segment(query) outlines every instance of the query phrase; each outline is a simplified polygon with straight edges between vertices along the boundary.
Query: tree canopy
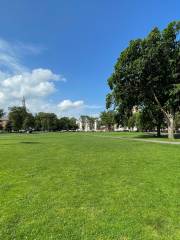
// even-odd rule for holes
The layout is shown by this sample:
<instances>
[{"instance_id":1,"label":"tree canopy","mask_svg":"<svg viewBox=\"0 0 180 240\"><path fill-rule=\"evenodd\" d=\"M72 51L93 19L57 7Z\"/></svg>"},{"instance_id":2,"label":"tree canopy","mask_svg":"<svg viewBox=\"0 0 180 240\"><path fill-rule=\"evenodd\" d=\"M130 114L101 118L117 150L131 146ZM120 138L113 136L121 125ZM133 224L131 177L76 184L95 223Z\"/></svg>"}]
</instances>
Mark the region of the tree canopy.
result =
<instances>
[{"instance_id":1,"label":"tree canopy","mask_svg":"<svg viewBox=\"0 0 180 240\"><path fill-rule=\"evenodd\" d=\"M55 115L57 114L51 113L39 112L39 113L35 115L35 126L36 130L47 131L52 131L57 130L58 120L57 116Z\"/></svg>"},{"instance_id":2,"label":"tree canopy","mask_svg":"<svg viewBox=\"0 0 180 240\"><path fill-rule=\"evenodd\" d=\"M118 113L120 113L122 118L125 119L129 118L132 114L132 110L134 106L138 106L139 110L153 105L157 109L162 112L166 120L168 127L168 131L169 137L173 138L174 134L174 122L176 113L180 110L180 42L178 38L180 30L180 22L172 22L162 31L155 27L146 38L130 41L129 45L121 54L116 63L112 76L108 79L108 83L111 90L110 94L107 95L106 102L107 108L114 107Z\"/></svg>"},{"instance_id":3,"label":"tree canopy","mask_svg":"<svg viewBox=\"0 0 180 240\"><path fill-rule=\"evenodd\" d=\"M9 121L7 122L5 130L9 131L13 130L14 131L18 131L22 130L27 131L31 130L42 131L55 131L68 130L66 131L72 130L76 130L78 127L76 123L76 119L74 118L70 118L66 117L58 118L56 114L52 113L40 112L34 115L28 111L25 107L21 107L15 106L10 108L9 115Z\"/></svg>"},{"instance_id":4,"label":"tree canopy","mask_svg":"<svg viewBox=\"0 0 180 240\"><path fill-rule=\"evenodd\" d=\"M26 118L28 113L27 112L26 108L25 107L21 107L13 106L15 107L11 107L10 110L9 115L9 119L12 125L13 130L18 131L22 129L23 128L23 124L25 119Z\"/></svg>"},{"instance_id":5,"label":"tree canopy","mask_svg":"<svg viewBox=\"0 0 180 240\"><path fill-rule=\"evenodd\" d=\"M113 111L103 111L105 112L101 112L100 116L101 122L101 124L106 126L109 131L112 130L113 130L113 129L115 122L115 112Z\"/></svg>"}]
</instances>

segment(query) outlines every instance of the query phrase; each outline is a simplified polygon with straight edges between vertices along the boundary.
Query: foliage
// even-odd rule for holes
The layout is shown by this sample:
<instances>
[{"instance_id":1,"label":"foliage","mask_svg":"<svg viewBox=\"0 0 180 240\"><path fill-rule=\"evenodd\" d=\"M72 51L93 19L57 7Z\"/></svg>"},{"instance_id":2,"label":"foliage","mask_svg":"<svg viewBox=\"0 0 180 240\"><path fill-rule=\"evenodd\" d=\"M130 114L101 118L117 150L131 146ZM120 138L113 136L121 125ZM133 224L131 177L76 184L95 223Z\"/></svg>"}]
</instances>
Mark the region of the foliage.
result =
<instances>
[{"instance_id":1,"label":"foliage","mask_svg":"<svg viewBox=\"0 0 180 240\"><path fill-rule=\"evenodd\" d=\"M35 128L36 130L47 131L52 131L57 130L58 126L58 120L57 116L53 113L51 113L39 112L39 113L35 115Z\"/></svg>"},{"instance_id":2,"label":"foliage","mask_svg":"<svg viewBox=\"0 0 180 240\"><path fill-rule=\"evenodd\" d=\"M12 124L12 129L16 131L18 131L22 129L23 127L24 120L25 120L27 115L27 111L26 108L22 107L21 107L13 106L15 107L11 107L10 110L9 115L9 119Z\"/></svg>"},{"instance_id":3,"label":"foliage","mask_svg":"<svg viewBox=\"0 0 180 240\"><path fill-rule=\"evenodd\" d=\"M178 112L175 117L175 124L176 130L180 129L180 112Z\"/></svg>"},{"instance_id":4,"label":"foliage","mask_svg":"<svg viewBox=\"0 0 180 240\"><path fill-rule=\"evenodd\" d=\"M76 119L74 118L63 117L59 119L58 118L55 113L50 113L40 112L34 116L33 115L33 114L27 111L26 108L22 107L15 107L17 106L10 108L9 117L9 121L6 130L8 131L15 130L13 131L26 130L31 130L35 129L37 131L49 131L68 130L66 131L72 130L76 130L78 127L76 123Z\"/></svg>"},{"instance_id":5,"label":"foliage","mask_svg":"<svg viewBox=\"0 0 180 240\"><path fill-rule=\"evenodd\" d=\"M68 130L66 131L71 130L76 130L78 127L76 123L76 119L74 118L63 117L59 119L58 124L58 129L61 130Z\"/></svg>"},{"instance_id":6,"label":"foliage","mask_svg":"<svg viewBox=\"0 0 180 240\"><path fill-rule=\"evenodd\" d=\"M164 120L164 116L162 112L157 108L153 105L149 105L148 107L145 107L132 115L129 119L128 122L128 127L131 128L137 127L137 130L140 131L152 131L156 130L157 131L157 135L160 136L160 129L166 126L163 124Z\"/></svg>"},{"instance_id":7,"label":"foliage","mask_svg":"<svg viewBox=\"0 0 180 240\"><path fill-rule=\"evenodd\" d=\"M8 120L5 126L5 129L4 130L8 132L11 132L13 130L12 123L10 120Z\"/></svg>"},{"instance_id":8,"label":"foliage","mask_svg":"<svg viewBox=\"0 0 180 240\"><path fill-rule=\"evenodd\" d=\"M136 119L134 115L133 115L129 117L128 122L128 127L129 129L133 129L136 125Z\"/></svg>"},{"instance_id":9,"label":"foliage","mask_svg":"<svg viewBox=\"0 0 180 240\"><path fill-rule=\"evenodd\" d=\"M175 113L180 109L180 86L180 41L178 40L178 36L180 28L180 22L173 22L168 25L168 27L161 32L158 28L154 28L145 39L139 39L131 41L128 46L121 54L115 66L112 76L109 78L108 83L111 90L111 93L107 95L106 102L107 108L114 107L124 119L128 119L131 115L132 109L136 105L141 108L148 107L153 105L161 111L166 119L166 123L168 124L169 136L173 138L174 123Z\"/></svg>"},{"instance_id":10,"label":"foliage","mask_svg":"<svg viewBox=\"0 0 180 240\"><path fill-rule=\"evenodd\" d=\"M35 126L35 121L34 117L31 113L27 113L25 118L23 122L23 129L26 130L33 129Z\"/></svg>"},{"instance_id":11,"label":"foliage","mask_svg":"<svg viewBox=\"0 0 180 240\"><path fill-rule=\"evenodd\" d=\"M115 122L115 112L113 111L103 111L105 112L101 112L100 116L101 122L101 124L106 126L109 131L112 130L113 130L113 129Z\"/></svg>"}]
</instances>

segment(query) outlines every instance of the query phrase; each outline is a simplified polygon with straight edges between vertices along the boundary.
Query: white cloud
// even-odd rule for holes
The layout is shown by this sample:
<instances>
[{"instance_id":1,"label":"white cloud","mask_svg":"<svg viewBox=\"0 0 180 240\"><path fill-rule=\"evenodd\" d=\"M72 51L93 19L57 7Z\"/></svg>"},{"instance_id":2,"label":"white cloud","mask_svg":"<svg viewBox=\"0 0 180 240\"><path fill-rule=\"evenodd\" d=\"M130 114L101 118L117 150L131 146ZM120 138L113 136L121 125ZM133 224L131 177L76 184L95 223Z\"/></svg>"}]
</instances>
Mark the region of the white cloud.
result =
<instances>
[{"instance_id":1,"label":"white cloud","mask_svg":"<svg viewBox=\"0 0 180 240\"><path fill-rule=\"evenodd\" d=\"M20 58L21 60L20 52L24 51L25 48L27 52L28 51L35 52L36 48L30 45L27 46L23 44L14 45L0 38L0 107L6 108L13 105L17 104L19 105L21 100L24 95L29 102L31 107L30 108L31 111L34 111L32 103L36 102L37 106L36 107L37 111L39 104L46 105L47 103L47 97L51 94L56 91L56 81L65 81L65 78L57 74L55 74L49 69L45 69L41 68L30 70L25 66L21 63Z\"/></svg>"},{"instance_id":2,"label":"white cloud","mask_svg":"<svg viewBox=\"0 0 180 240\"><path fill-rule=\"evenodd\" d=\"M58 104L58 106L61 111L65 111L75 109L79 109L85 106L84 101L81 100L75 101L74 102L68 99L66 100L64 100Z\"/></svg>"},{"instance_id":3,"label":"white cloud","mask_svg":"<svg viewBox=\"0 0 180 240\"><path fill-rule=\"evenodd\" d=\"M44 47L39 45L37 47L37 45L35 46L31 44L27 43L25 44L21 42L17 42L14 46L14 50L17 52L23 52L24 55L37 55L44 51L44 50L48 50Z\"/></svg>"},{"instance_id":4,"label":"white cloud","mask_svg":"<svg viewBox=\"0 0 180 240\"><path fill-rule=\"evenodd\" d=\"M87 109L85 110L91 109L89 110L93 109L96 110L94 109L99 109L103 108L103 106L93 105L86 105L83 100L74 101L74 102L69 99L68 99L61 101L58 105L58 107L61 111L65 112L69 112L73 110L79 109L83 110L81 109Z\"/></svg>"},{"instance_id":5,"label":"white cloud","mask_svg":"<svg viewBox=\"0 0 180 240\"><path fill-rule=\"evenodd\" d=\"M103 106L91 105L87 105L83 100L73 101L69 100L71 99L67 99L62 101L57 105L56 113L57 111L58 115L63 116L73 117L77 117L77 118L82 115L88 115L93 117L97 116L95 117L99 116L99 112L103 110L104 108Z\"/></svg>"},{"instance_id":6,"label":"white cloud","mask_svg":"<svg viewBox=\"0 0 180 240\"><path fill-rule=\"evenodd\" d=\"M97 110L102 107L94 105L86 105L83 100L73 101L69 99L63 100L58 104L50 101L49 99L52 93L58 90L56 86L56 81L66 81L66 79L59 74L55 74L52 70L40 68L31 70L25 66L21 62L23 53L25 56L28 52L31 54L37 54L42 50L39 48L37 48L32 45L28 45L20 43L13 44L6 41L0 38L0 108L4 108L7 112L7 108L16 105L20 105L23 96L25 96L27 104L28 109L34 113L41 111L49 112L53 112L60 116L77 116L88 114L88 115L97 114Z\"/></svg>"},{"instance_id":7,"label":"white cloud","mask_svg":"<svg viewBox=\"0 0 180 240\"><path fill-rule=\"evenodd\" d=\"M54 81L60 80L61 79L59 75L54 74L51 70L47 69L35 69L31 72L24 72L20 74L8 77L9 78L1 79L0 82L0 91L1 95L4 94L10 99L14 99L12 98L18 99L22 98L24 96L27 98L31 98L38 97L36 98L47 96L54 92L55 90L55 86Z\"/></svg>"},{"instance_id":8,"label":"white cloud","mask_svg":"<svg viewBox=\"0 0 180 240\"><path fill-rule=\"evenodd\" d=\"M9 73L13 74L22 72L27 71L27 68L20 63L20 60L19 51L15 50L18 49L12 44L0 38L0 64L1 70L2 68L5 73Z\"/></svg>"}]
</instances>

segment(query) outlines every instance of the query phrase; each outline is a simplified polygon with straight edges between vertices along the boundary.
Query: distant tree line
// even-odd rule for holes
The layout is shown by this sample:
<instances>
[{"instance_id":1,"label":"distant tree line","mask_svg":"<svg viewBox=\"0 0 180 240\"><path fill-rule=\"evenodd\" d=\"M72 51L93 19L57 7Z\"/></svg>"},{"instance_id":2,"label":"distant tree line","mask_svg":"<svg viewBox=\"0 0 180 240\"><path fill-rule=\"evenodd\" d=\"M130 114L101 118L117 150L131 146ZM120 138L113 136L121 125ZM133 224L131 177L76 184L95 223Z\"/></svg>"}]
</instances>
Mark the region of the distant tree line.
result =
<instances>
[{"instance_id":1,"label":"distant tree line","mask_svg":"<svg viewBox=\"0 0 180 240\"><path fill-rule=\"evenodd\" d=\"M9 108L8 119L7 124L6 122L5 130L9 132L14 131L18 132L22 130L27 131L33 131L31 130L40 131L58 131L65 130L67 131L72 130L76 130L78 127L76 123L76 119L74 118L70 118L66 117L58 118L56 114L52 113L50 113L40 112L34 115L28 111L25 107L14 106L14 107ZM2 118L4 114L3 110L1 108L0 110L0 118Z\"/></svg>"},{"instance_id":2,"label":"distant tree line","mask_svg":"<svg viewBox=\"0 0 180 240\"><path fill-rule=\"evenodd\" d=\"M14 132L27 131L74 131L78 129L78 126L75 118L71 118L65 117L58 118L56 114L52 113L40 112L34 115L25 108L23 107L16 106L9 108L8 119L5 125L5 131L9 132L16 131ZM99 118L97 122L97 128L100 130L104 130L104 126L107 131L113 131L115 124L129 129L129 131L136 129L136 131L157 131L158 136L160 133L160 129L167 128L167 125L165 121L162 122L163 117L164 117L162 113L158 111L157 112L153 111L153 115L150 109L144 108L130 115L123 123L119 121L121 118L118 112L113 110L109 110L101 112ZM94 130L94 123L97 118L90 117L85 115L86 116L81 116L81 120L84 126L87 119L88 121L90 130ZM175 130L178 130L180 127L180 113L177 113L175 117ZM4 111L0 108L0 119L5 115ZM2 130L2 126L0 124L0 130ZM85 129L83 126L83 131Z\"/></svg>"}]
</instances>

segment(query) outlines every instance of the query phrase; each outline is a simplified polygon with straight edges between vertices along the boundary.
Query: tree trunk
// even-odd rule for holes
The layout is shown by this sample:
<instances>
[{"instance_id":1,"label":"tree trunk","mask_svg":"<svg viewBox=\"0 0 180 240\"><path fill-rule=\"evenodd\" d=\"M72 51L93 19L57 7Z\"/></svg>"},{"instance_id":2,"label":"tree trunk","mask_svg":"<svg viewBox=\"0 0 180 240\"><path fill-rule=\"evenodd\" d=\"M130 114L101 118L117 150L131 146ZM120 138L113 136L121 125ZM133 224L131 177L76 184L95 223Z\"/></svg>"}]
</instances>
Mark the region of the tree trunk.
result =
<instances>
[{"instance_id":1,"label":"tree trunk","mask_svg":"<svg viewBox=\"0 0 180 240\"><path fill-rule=\"evenodd\" d=\"M158 124L157 127L157 137L160 137L161 135L161 124Z\"/></svg>"},{"instance_id":2,"label":"tree trunk","mask_svg":"<svg viewBox=\"0 0 180 240\"><path fill-rule=\"evenodd\" d=\"M174 115L173 115L171 110L168 114L161 105L161 104L158 99L154 92L153 93L154 97L157 104L160 108L162 112L163 112L165 117L166 117L168 126L168 138L170 139L174 139L174 134L175 126Z\"/></svg>"},{"instance_id":3,"label":"tree trunk","mask_svg":"<svg viewBox=\"0 0 180 240\"><path fill-rule=\"evenodd\" d=\"M173 115L169 114L167 124L168 122L168 138L170 139L174 139L174 130L175 128L174 119Z\"/></svg>"}]
</instances>

